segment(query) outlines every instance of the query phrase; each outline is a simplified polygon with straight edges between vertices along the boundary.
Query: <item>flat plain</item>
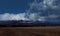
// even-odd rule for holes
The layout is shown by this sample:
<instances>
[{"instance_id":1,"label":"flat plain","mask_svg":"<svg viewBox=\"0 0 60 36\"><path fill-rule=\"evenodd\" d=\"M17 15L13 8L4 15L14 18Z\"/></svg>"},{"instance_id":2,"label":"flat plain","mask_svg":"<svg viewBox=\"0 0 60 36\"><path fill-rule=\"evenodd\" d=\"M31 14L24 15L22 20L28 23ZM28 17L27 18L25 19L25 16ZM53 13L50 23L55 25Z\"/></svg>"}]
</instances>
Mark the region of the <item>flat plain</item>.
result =
<instances>
[{"instance_id":1,"label":"flat plain","mask_svg":"<svg viewBox=\"0 0 60 36\"><path fill-rule=\"evenodd\" d=\"M0 36L60 36L60 26L49 26L41 27L43 26L39 27L0 27Z\"/></svg>"}]
</instances>

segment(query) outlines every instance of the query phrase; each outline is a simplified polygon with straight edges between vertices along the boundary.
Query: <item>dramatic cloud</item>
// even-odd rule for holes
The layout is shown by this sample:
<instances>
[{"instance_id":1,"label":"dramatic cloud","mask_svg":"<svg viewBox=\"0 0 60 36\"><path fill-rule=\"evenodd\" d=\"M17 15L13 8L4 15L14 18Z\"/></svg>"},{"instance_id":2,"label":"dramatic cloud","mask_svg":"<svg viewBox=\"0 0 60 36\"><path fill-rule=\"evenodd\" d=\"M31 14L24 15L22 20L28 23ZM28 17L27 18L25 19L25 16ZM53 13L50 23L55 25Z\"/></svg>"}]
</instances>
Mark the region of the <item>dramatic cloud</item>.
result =
<instances>
[{"instance_id":1,"label":"dramatic cloud","mask_svg":"<svg viewBox=\"0 0 60 36\"><path fill-rule=\"evenodd\" d=\"M4 14L0 14L0 20L25 20L25 13L16 14L12 14L6 13Z\"/></svg>"},{"instance_id":2,"label":"dramatic cloud","mask_svg":"<svg viewBox=\"0 0 60 36\"><path fill-rule=\"evenodd\" d=\"M16 14L11 14L7 13L3 14L0 14L0 20L27 20L38 21L36 20L40 21L44 21L42 22L47 21L48 21L52 20L53 21L57 20L58 21L57 17L58 19L60 15L59 12L60 14L60 7L59 9L60 4L59 4L56 2L60 0L44 0L38 3L37 0L35 0L30 4L30 8L27 10L25 11L27 12Z\"/></svg>"},{"instance_id":3,"label":"dramatic cloud","mask_svg":"<svg viewBox=\"0 0 60 36\"><path fill-rule=\"evenodd\" d=\"M35 13L31 13L29 16L29 18L27 18L25 17L25 13L16 14L12 14L6 13L4 14L0 14L0 21L4 21L11 20L18 20L16 21L21 20L29 20L34 21L38 20L41 21L45 21L43 19L45 18L41 16L42 17L38 17L40 16ZM37 20L37 18L38 18L38 19Z\"/></svg>"},{"instance_id":4,"label":"dramatic cloud","mask_svg":"<svg viewBox=\"0 0 60 36\"><path fill-rule=\"evenodd\" d=\"M35 13L37 14L32 14L31 18L30 16L29 16L30 18L29 19L35 20L35 21L39 19L41 21L48 21L52 20L53 21L57 20L55 21L60 21L58 19L60 15L59 12L60 14L59 10L60 12L59 6L60 6L57 2L60 0L44 0L38 3L37 0L34 1L34 2L30 4L30 9L29 9L25 12L29 13L27 15L31 15L31 13ZM36 15L37 15L37 16L36 17ZM49 20L49 19L50 19L50 20ZM55 19L55 20L54 20L54 19Z\"/></svg>"}]
</instances>

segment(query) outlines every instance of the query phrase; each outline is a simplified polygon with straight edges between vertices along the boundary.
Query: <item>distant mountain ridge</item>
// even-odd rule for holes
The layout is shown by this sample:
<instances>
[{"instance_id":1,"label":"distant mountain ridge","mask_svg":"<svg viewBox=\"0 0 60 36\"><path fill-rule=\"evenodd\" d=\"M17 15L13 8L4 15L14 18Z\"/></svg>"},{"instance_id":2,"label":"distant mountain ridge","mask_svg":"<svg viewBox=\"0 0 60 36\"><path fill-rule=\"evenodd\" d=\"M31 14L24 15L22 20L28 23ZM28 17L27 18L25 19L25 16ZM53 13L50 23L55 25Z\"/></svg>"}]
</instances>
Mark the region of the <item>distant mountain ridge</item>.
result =
<instances>
[{"instance_id":1,"label":"distant mountain ridge","mask_svg":"<svg viewBox=\"0 0 60 36\"><path fill-rule=\"evenodd\" d=\"M13 25L18 26L60 26L60 23L52 22L46 22L34 21L25 21L21 20L17 21L15 20L11 20L13 21L0 21L0 25L4 25L11 26Z\"/></svg>"}]
</instances>

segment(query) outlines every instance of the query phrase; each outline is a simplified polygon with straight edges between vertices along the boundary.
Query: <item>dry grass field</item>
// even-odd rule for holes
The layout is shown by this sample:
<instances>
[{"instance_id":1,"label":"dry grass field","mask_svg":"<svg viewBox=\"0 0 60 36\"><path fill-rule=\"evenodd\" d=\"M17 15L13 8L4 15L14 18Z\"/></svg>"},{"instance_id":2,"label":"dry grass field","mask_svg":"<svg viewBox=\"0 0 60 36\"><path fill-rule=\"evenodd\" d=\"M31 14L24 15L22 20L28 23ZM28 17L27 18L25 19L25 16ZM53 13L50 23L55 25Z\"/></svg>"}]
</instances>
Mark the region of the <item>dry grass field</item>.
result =
<instances>
[{"instance_id":1,"label":"dry grass field","mask_svg":"<svg viewBox=\"0 0 60 36\"><path fill-rule=\"evenodd\" d=\"M0 36L60 36L60 26L52 26L54 27L51 26L47 27L49 26L45 27L0 27Z\"/></svg>"}]
</instances>

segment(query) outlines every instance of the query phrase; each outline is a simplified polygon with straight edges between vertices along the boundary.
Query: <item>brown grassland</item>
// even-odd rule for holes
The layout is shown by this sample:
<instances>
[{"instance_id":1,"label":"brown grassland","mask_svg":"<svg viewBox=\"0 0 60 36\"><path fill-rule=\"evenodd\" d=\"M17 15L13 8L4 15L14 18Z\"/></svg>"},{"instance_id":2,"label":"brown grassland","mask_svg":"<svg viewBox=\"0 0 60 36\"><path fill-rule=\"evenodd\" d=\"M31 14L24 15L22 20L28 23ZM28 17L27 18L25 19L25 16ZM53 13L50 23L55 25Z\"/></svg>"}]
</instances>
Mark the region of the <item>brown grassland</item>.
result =
<instances>
[{"instance_id":1,"label":"brown grassland","mask_svg":"<svg viewBox=\"0 0 60 36\"><path fill-rule=\"evenodd\" d=\"M0 36L60 36L60 26L52 26L54 27L50 26L45 26L47 27L0 27Z\"/></svg>"}]
</instances>

